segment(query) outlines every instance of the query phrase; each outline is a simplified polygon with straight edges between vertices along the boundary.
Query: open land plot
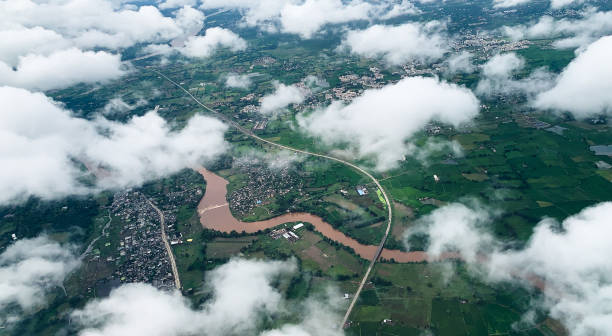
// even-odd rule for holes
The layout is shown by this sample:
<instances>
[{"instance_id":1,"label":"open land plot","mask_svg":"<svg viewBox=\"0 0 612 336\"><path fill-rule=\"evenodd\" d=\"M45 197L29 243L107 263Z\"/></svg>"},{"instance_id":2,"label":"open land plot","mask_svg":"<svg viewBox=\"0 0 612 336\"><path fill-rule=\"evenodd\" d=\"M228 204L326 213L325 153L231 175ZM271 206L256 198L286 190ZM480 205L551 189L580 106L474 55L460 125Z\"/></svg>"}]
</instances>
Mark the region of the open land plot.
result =
<instances>
[{"instance_id":1,"label":"open land plot","mask_svg":"<svg viewBox=\"0 0 612 336\"><path fill-rule=\"evenodd\" d=\"M459 142L464 149L469 150L476 148L478 143L486 142L490 140L490 136L486 134L480 133L469 133L465 134L459 134L453 137L453 139Z\"/></svg>"},{"instance_id":2,"label":"open land plot","mask_svg":"<svg viewBox=\"0 0 612 336\"><path fill-rule=\"evenodd\" d=\"M243 248L248 247L257 237L247 236L246 237L228 238L216 238L210 242L206 243L206 256L209 258L225 259L239 254Z\"/></svg>"},{"instance_id":3,"label":"open land plot","mask_svg":"<svg viewBox=\"0 0 612 336\"><path fill-rule=\"evenodd\" d=\"M393 328L398 327L423 331L430 330L439 335L487 335L508 333L516 322L520 320L520 316L529 309L530 294L520 290L507 290L505 296L497 295L497 289L485 285L479 280L468 275L467 270L460 263L455 265L455 270L451 271L447 265L438 263L428 264L378 264L372 278L372 285L364 291L364 296L359 302L351 319L356 322L349 329L349 334L358 334L364 330L363 323L377 323L376 328L373 324L368 326L377 332L393 334ZM517 333L519 334L540 335L539 327L545 321L538 320L535 327ZM382 323L382 319L389 319L393 322Z\"/></svg>"}]
</instances>

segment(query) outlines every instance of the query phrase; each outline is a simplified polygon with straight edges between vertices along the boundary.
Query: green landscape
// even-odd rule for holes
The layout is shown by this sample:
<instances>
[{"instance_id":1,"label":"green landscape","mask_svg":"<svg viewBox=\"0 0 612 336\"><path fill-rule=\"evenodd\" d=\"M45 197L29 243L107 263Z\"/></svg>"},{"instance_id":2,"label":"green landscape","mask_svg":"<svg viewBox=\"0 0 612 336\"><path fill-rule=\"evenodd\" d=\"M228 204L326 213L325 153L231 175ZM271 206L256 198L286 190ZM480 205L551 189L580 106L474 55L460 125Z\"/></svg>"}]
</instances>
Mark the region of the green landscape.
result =
<instances>
[{"instance_id":1,"label":"green landscape","mask_svg":"<svg viewBox=\"0 0 612 336\"><path fill-rule=\"evenodd\" d=\"M0 149L7 198L0 197L0 274L10 280L0 284L0 335L129 335L132 311L91 313L90 305L112 299L131 285L146 285L160 299L179 305L166 311L184 315L156 330L141 329L133 335L444 335L607 335L611 315L603 288L610 285L610 263L604 259L607 233L578 229L580 225L609 223L608 210L589 213L612 202L612 153L606 153L612 143L609 100L596 101L611 83L589 97L572 96L569 100L598 103L596 112L546 106L542 97L559 85L591 50L612 31L572 30L569 20L585 20L596 12L611 19L612 4L606 1L577 2L557 9L547 1L534 0L503 7L498 0L453 1L392 1L369 18L327 20L313 32L278 19L290 9L262 21L250 16L255 7L212 6L201 0L192 10L202 12L201 25L193 36L208 34L213 27L236 33L246 46L214 42L205 56L192 57L174 40L125 42L120 48L98 46L87 52L116 52L123 68L120 78L92 82L81 81L32 93L31 101L42 97L80 123L66 131L84 148L61 157L61 162L23 159L23 165L38 165L37 170L70 167L69 180L59 177L45 189L34 189L39 178L17 176L21 138L0 127L0 135L12 150ZM421 45L442 38L440 56L420 55L408 41L398 57L392 51L363 52L350 44L350 35L375 27L399 27L405 24L416 24ZM27 272L14 266L19 245L31 240L63 249L48 267L64 272L59 276L31 280L25 286L16 279ZM227 287L240 283L224 276L243 261L264 298L250 306L247 289ZM225 325L211 322L225 292L235 293L236 318ZM527 29L543 16L559 22L552 34ZM509 72L496 75L492 59L509 55ZM453 70L452 56L468 54L470 70ZM166 18L179 17L178 13L155 2L144 1ZM382 6L386 1L338 1L338 6ZM565 268L566 259L581 263L578 247L586 247L584 269ZM10 291L35 286L33 304ZM132 141L99 149L95 146L117 138ZM48 147L65 145L66 139L42 138ZM470 115L462 109L464 95L476 111ZM393 16L390 7L409 5L404 14ZM88 129L100 138L80 137L76 129ZM36 263L46 259L47 252L31 252ZM601 325L588 324L589 312L602 319ZM126 295L121 300L148 303L144 298ZM290 99L269 99L286 89ZM394 88L409 98L384 95ZM508 33L508 26L522 31L519 39ZM229 85L232 76L249 83ZM180 325L189 317L194 329ZM100 150L112 159L97 160ZM579 303L593 308L590 312L578 309ZM566 301L577 304L570 309L559 304ZM144 318L165 320L160 316L143 314ZM44 153L43 147L22 152ZM434 86L436 96L424 92Z\"/></svg>"}]
</instances>

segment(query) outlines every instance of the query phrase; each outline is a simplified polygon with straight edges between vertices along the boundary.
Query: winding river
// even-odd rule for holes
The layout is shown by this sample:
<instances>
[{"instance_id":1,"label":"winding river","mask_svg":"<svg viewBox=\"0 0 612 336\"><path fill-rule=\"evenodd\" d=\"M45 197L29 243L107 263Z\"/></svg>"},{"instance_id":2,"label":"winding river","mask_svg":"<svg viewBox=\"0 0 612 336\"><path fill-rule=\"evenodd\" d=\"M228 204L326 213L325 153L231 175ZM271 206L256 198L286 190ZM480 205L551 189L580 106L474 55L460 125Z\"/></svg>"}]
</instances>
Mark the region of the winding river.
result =
<instances>
[{"instance_id":1,"label":"winding river","mask_svg":"<svg viewBox=\"0 0 612 336\"><path fill-rule=\"evenodd\" d=\"M198 212L201 224L206 228L228 233L232 231L251 233L270 228L289 222L307 222L313 224L316 230L326 237L343 245L350 247L363 259L371 260L379 247L374 245L365 245L337 230L318 216L307 213L288 213L267 220L254 222L245 222L237 220L231 213L227 199L227 187L228 181L208 170L202 168L197 171L203 176L207 183L205 194L198 206ZM396 250L383 249L381 257L388 260L392 258L397 262L420 262L428 260L426 253L421 251L407 252ZM450 253L448 256L442 256L442 258L450 258L455 257Z\"/></svg>"}]
</instances>

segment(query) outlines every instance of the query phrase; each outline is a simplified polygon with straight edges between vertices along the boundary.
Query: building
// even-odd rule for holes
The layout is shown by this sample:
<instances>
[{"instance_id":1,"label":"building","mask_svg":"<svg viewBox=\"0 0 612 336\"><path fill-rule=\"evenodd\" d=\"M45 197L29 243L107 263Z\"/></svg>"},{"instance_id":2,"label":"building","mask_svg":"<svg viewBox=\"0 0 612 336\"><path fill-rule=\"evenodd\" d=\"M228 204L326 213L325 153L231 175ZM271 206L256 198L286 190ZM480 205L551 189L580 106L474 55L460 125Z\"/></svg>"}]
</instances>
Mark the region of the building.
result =
<instances>
[{"instance_id":1,"label":"building","mask_svg":"<svg viewBox=\"0 0 612 336\"><path fill-rule=\"evenodd\" d=\"M368 193L368 191L366 187L364 186L357 186L356 189L357 193L361 196L367 195Z\"/></svg>"},{"instance_id":2,"label":"building","mask_svg":"<svg viewBox=\"0 0 612 336\"><path fill-rule=\"evenodd\" d=\"M283 229L277 229L270 232L270 237L274 239L277 239L282 236L284 237L286 233L286 229L282 228Z\"/></svg>"},{"instance_id":3,"label":"building","mask_svg":"<svg viewBox=\"0 0 612 336\"><path fill-rule=\"evenodd\" d=\"M298 223L300 224L295 224L297 225L293 226L293 230L296 230L301 228L305 225L302 223Z\"/></svg>"}]
</instances>

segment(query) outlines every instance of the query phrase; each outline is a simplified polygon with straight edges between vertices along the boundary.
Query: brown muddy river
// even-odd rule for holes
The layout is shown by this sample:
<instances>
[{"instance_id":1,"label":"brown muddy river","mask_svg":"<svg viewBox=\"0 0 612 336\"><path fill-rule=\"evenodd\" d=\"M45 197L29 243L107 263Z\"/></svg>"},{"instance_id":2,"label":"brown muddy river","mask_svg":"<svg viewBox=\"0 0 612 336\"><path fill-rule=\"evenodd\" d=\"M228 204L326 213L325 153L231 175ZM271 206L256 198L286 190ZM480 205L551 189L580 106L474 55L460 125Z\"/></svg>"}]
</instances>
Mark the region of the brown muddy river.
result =
<instances>
[{"instance_id":1,"label":"brown muddy river","mask_svg":"<svg viewBox=\"0 0 612 336\"><path fill-rule=\"evenodd\" d=\"M198 211L201 224L206 228L228 233L232 231L252 233L277 226L284 223L293 222L307 222L313 224L316 230L326 237L351 248L361 257L368 260L372 259L378 247L373 245L365 245L337 230L318 216L307 213L289 213L263 221L251 222L242 222L235 218L230 211L227 199L227 186L229 182L222 177L202 168L197 171L204 176L207 184L205 194L198 206ZM384 249L381 254L382 259L393 259L397 262L419 262L427 260L426 252L405 252L398 250ZM450 255L442 258L451 257Z\"/></svg>"}]
</instances>

